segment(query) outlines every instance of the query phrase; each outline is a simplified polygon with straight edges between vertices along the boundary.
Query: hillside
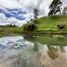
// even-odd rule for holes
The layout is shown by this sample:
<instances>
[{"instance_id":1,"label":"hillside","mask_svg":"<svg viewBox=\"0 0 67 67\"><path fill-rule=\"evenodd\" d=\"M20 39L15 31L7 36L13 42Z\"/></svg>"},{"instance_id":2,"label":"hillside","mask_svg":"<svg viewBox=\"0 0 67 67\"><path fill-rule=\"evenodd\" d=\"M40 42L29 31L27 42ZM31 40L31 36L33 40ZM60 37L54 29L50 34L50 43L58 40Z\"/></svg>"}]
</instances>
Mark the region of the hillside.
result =
<instances>
[{"instance_id":1,"label":"hillside","mask_svg":"<svg viewBox=\"0 0 67 67\"><path fill-rule=\"evenodd\" d=\"M34 23L38 25L37 26L37 28L38 26L37 31L50 32L63 32L67 33L67 16L65 15L60 16L62 15L58 16L51 16L47 17L49 16L41 18L37 20L37 24L36 22ZM63 29L58 29L58 26L56 25L62 25L60 24L65 25L65 28Z\"/></svg>"},{"instance_id":2,"label":"hillside","mask_svg":"<svg viewBox=\"0 0 67 67\"><path fill-rule=\"evenodd\" d=\"M48 17L49 16L37 19L37 22L34 22L37 27L37 29L33 32L31 33L67 33L67 16L50 16ZM5 26L0 26L0 36L7 35L13 35L11 34L15 35L13 34L19 34L20 35L21 34L22 36L23 32L23 26L19 27ZM64 24L65 26L65 28L63 29L58 29L57 25L59 24Z\"/></svg>"}]
</instances>

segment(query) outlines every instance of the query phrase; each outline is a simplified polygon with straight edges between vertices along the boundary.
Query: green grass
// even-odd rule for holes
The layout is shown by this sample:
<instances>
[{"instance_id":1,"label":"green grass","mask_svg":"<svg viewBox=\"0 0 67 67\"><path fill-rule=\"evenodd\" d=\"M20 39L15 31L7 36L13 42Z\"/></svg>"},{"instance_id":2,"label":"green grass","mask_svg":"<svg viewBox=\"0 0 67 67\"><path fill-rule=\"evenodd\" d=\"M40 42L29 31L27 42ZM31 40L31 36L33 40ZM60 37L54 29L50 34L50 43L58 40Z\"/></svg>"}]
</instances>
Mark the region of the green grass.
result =
<instances>
[{"instance_id":1,"label":"green grass","mask_svg":"<svg viewBox=\"0 0 67 67\"><path fill-rule=\"evenodd\" d=\"M32 34L37 33L41 33L39 32L46 33L47 32L58 33L56 32L61 33L67 33L67 16L66 15L63 15L59 16L49 16L37 19L37 22L34 21L35 25L36 23L37 29L31 33L34 33ZM21 34L22 36L23 32L23 26L19 27L5 26L0 26L0 36L13 35L20 35ZM58 30L57 24L60 24L58 23L62 23L66 25L64 29L60 30L59 28ZM26 32L29 33L31 32Z\"/></svg>"},{"instance_id":2,"label":"green grass","mask_svg":"<svg viewBox=\"0 0 67 67\"><path fill-rule=\"evenodd\" d=\"M21 26L22 27L18 27L6 26L0 26L0 37L4 36L15 35L21 35L23 31L23 27Z\"/></svg>"},{"instance_id":3,"label":"green grass","mask_svg":"<svg viewBox=\"0 0 67 67\"><path fill-rule=\"evenodd\" d=\"M37 30L38 31L51 32L67 32L67 16L63 15L61 16L51 16L47 17L49 16L41 18L37 20L37 24L35 21L34 23L38 25L36 26L38 27ZM59 30L57 26L57 24L60 24L58 23L62 23L66 25L66 26L63 30Z\"/></svg>"}]
</instances>

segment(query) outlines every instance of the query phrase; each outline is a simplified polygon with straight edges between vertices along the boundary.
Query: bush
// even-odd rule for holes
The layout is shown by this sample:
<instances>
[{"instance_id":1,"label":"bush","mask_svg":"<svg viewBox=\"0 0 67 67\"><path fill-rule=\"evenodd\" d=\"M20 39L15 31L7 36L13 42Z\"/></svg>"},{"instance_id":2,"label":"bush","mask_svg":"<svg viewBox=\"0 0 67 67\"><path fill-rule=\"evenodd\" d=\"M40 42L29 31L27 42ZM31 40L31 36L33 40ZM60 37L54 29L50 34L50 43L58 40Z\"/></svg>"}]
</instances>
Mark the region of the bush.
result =
<instances>
[{"instance_id":1,"label":"bush","mask_svg":"<svg viewBox=\"0 0 67 67\"><path fill-rule=\"evenodd\" d=\"M38 27L33 23L26 23L28 24L24 24L23 29L25 31L33 31Z\"/></svg>"},{"instance_id":2,"label":"bush","mask_svg":"<svg viewBox=\"0 0 67 67\"><path fill-rule=\"evenodd\" d=\"M64 29L65 28L65 24L63 23L61 23L57 25L58 29Z\"/></svg>"}]
</instances>

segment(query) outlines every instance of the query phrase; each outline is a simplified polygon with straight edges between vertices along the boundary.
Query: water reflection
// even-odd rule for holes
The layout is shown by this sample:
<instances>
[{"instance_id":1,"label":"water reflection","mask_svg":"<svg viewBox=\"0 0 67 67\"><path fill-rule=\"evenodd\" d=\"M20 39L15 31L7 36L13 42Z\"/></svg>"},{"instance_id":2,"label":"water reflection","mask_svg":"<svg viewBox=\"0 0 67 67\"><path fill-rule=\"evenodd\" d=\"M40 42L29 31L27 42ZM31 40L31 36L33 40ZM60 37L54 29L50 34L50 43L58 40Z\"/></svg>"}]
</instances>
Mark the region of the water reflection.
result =
<instances>
[{"instance_id":1,"label":"water reflection","mask_svg":"<svg viewBox=\"0 0 67 67\"><path fill-rule=\"evenodd\" d=\"M58 50L58 46L57 48L52 47L48 47L48 52L47 52L50 58L54 60L59 56Z\"/></svg>"},{"instance_id":2,"label":"water reflection","mask_svg":"<svg viewBox=\"0 0 67 67\"><path fill-rule=\"evenodd\" d=\"M36 35L31 37L25 36L23 37L27 40L33 42L38 42L42 44L53 45L59 46L58 45L62 46L66 46L67 44L67 35L63 35L62 33L62 35L56 34L43 34L41 35L36 36L38 35Z\"/></svg>"},{"instance_id":3,"label":"water reflection","mask_svg":"<svg viewBox=\"0 0 67 67\"><path fill-rule=\"evenodd\" d=\"M33 37L23 37L19 36L7 37L0 38L0 42L1 46L4 46L4 48L0 49L0 67L67 67L67 45L66 47L67 42L65 41L67 41L66 37L63 38L51 35L49 36L47 36L43 35L45 36L41 36L35 37L37 36ZM57 40L58 38L60 39L58 40Z\"/></svg>"},{"instance_id":4,"label":"water reflection","mask_svg":"<svg viewBox=\"0 0 67 67\"><path fill-rule=\"evenodd\" d=\"M65 35L43 35L41 36L37 36L39 37L35 36L31 38L25 37L28 41L30 41L34 42L34 49L36 45L37 51L36 55L32 58L33 67L57 67L61 66L62 67L67 67L67 57L66 59L67 53L67 45L66 47L67 43L67 37L66 39L67 36ZM36 43L37 41L37 45ZM39 42L40 43L38 43L38 42ZM39 44L39 47L38 45ZM40 46L40 44L41 44L41 45ZM37 46L38 46L38 47L37 48ZM34 65L35 65L36 66L34 66Z\"/></svg>"}]
</instances>

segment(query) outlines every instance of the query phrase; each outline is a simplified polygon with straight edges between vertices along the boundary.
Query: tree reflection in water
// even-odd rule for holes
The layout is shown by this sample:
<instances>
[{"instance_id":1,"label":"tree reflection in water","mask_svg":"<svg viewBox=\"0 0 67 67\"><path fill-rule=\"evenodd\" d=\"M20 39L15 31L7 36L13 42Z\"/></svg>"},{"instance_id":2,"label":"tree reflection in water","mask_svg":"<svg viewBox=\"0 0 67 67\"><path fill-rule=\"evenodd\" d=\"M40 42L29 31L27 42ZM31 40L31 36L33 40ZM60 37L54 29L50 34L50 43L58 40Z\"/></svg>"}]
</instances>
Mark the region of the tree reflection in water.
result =
<instances>
[{"instance_id":1,"label":"tree reflection in water","mask_svg":"<svg viewBox=\"0 0 67 67\"><path fill-rule=\"evenodd\" d=\"M58 57L59 57L60 52L61 53L64 53L65 51L63 46L55 46L57 47L48 46L48 52L47 52L49 57L54 60Z\"/></svg>"},{"instance_id":2,"label":"tree reflection in water","mask_svg":"<svg viewBox=\"0 0 67 67\"><path fill-rule=\"evenodd\" d=\"M55 47L48 46L48 52L47 52L49 57L54 60L59 56L58 47L54 48Z\"/></svg>"}]
</instances>

